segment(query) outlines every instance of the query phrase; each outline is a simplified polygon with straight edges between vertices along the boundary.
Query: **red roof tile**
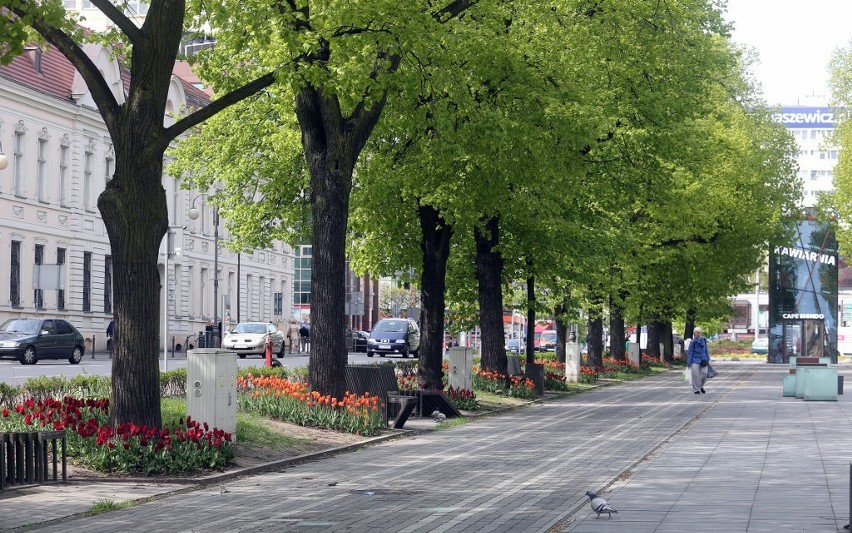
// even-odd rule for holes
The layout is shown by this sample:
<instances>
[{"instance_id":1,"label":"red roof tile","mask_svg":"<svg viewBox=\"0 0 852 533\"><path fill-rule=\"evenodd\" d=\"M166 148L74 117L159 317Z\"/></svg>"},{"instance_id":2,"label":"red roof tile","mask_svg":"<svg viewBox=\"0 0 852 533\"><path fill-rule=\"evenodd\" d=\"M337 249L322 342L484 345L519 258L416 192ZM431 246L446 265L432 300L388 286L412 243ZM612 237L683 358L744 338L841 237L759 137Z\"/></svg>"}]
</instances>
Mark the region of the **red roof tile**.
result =
<instances>
[{"instance_id":1,"label":"red roof tile","mask_svg":"<svg viewBox=\"0 0 852 533\"><path fill-rule=\"evenodd\" d=\"M35 47L31 47L23 54L14 58L9 65L0 65L0 77L10 81L30 88L34 90L72 103L71 90L76 71L72 64L55 47L49 47L42 51ZM189 107L201 108L208 104L211 97L179 74L187 71L191 73L187 65L176 64L174 71L181 80ZM126 90L129 86L130 80L130 72L125 68L121 68L121 79ZM36 65L40 53L40 70ZM193 74L192 78L197 79Z\"/></svg>"}]
</instances>

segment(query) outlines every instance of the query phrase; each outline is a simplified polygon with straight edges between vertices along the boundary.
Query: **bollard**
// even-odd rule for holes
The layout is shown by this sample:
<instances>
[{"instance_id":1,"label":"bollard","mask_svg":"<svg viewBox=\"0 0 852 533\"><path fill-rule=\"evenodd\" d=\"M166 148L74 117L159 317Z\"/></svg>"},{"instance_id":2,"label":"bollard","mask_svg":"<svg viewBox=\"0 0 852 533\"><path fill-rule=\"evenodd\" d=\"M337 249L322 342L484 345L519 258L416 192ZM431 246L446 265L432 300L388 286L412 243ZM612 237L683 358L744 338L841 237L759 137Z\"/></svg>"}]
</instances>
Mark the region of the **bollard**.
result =
<instances>
[{"instance_id":1,"label":"bollard","mask_svg":"<svg viewBox=\"0 0 852 533\"><path fill-rule=\"evenodd\" d=\"M95 360L96 335L93 334L92 339L92 352L91 359Z\"/></svg>"},{"instance_id":2,"label":"bollard","mask_svg":"<svg viewBox=\"0 0 852 533\"><path fill-rule=\"evenodd\" d=\"M171 339L171 357L174 358L175 356L175 336L173 335Z\"/></svg>"}]
</instances>

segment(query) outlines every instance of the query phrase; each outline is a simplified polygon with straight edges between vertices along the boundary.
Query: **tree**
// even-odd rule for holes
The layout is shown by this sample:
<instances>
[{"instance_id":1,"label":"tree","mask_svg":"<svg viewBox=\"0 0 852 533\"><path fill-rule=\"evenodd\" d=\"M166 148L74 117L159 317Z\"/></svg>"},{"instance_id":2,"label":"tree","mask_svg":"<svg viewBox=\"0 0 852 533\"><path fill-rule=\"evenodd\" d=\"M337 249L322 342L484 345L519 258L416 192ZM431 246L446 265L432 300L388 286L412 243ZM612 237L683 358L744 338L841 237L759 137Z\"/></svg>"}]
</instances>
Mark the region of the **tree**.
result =
<instances>
[{"instance_id":1,"label":"tree","mask_svg":"<svg viewBox=\"0 0 852 533\"><path fill-rule=\"evenodd\" d=\"M344 288L345 250L349 205L355 166L388 101L403 86L416 78L419 62L440 51L440 44L447 35L447 27L467 24L463 13L481 3L474 0L448 0L438 7L427 1L403 3L371 0L312 3L290 0L278 3L226 1L216 5L192 1L200 20L208 24L217 39L217 47L199 55L200 75L218 87L228 87L222 71L251 78L257 70L275 69L279 80L291 90L294 99L282 103L281 112L294 113L298 121L304 155L310 177L311 232L313 256L311 289L313 322L309 379L312 389L341 398L345 389ZM479 15L489 15L485 9Z\"/></svg>"},{"instance_id":2,"label":"tree","mask_svg":"<svg viewBox=\"0 0 852 533\"><path fill-rule=\"evenodd\" d=\"M78 28L59 0L4 0L0 5L10 16L0 27L0 41L8 45L0 50L0 60L9 61L33 35L27 30L33 30L68 59L83 77L109 132L115 152L115 173L97 200L110 241L113 266L116 334L112 364L112 391L111 424L130 422L156 427L161 426L158 350L160 280L157 265L159 246L169 224L165 192L162 186L163 155L169 144L189 129L227 107L274 83L273 74L260 75L226 93L206 107L192 112L167 128L164 123L169 85L184 30L185 6L183 0L152 0L144 23L139 28L108 0L90 0L118 29L124 41L123 47L115 49L127 63L130 75L123 102L111 89L82 46L88 37Z\"/></svg>"},{"instance_id":3,"label":"tree","mask_svg":"<svg viewBox=\"0 0 852 533\"><path fill-rule=\"evenodd\" d=\"M852 217L852 149L852 40L847 47L836 50L830 63L830 87L832 95L831 105L835 113L835 129L833 140L839 147L838 162L834 169L834 191L820 199L821 210L827 211L830 216L840 218L836 233L841 253L847 258L852 256L852 228L848 222Z\"/></svg>"}]
</instances>

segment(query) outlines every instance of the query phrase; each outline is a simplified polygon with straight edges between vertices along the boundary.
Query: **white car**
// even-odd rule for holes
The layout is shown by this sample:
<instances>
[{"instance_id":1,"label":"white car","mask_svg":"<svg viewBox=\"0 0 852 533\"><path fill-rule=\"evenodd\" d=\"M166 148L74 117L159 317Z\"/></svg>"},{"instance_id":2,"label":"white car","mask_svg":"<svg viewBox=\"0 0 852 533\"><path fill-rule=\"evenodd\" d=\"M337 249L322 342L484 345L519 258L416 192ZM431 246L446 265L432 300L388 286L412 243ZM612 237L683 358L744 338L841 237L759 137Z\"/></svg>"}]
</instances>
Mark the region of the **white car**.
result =
<instances>
[{"instance_id":1,"label":"white car","mask_svg":"<svg viewBox=\"0 0 852 533\"><path fill-rule=\"evenodd\" d=\"M222 348L237 353L240 358L244 358L248 355L265 355L265 346L267 337L271 338L273 343L272 352L278 356L284 356L286 342L285 335L276 328L272 323L254 322L242 322L225 334L222 343Z\"/></svg>"}]
</instances>

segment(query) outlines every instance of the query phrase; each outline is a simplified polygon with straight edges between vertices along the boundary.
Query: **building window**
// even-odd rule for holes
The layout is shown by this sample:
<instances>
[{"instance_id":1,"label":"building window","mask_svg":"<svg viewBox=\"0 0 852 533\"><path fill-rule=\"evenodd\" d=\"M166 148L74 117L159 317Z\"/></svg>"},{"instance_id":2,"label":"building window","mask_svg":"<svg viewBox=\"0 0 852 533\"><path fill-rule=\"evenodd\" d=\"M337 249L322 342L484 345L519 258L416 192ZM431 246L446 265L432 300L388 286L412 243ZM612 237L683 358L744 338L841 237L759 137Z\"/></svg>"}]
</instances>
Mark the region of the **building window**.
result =
<instances>
[{"instance_id":1,"label":"building window","mask_svg":"<svg viewBox=\"0 0 852 533\"><path fill-rule=\"evenodd\" d=\"M252 275L246 275L246 311L247 319L250 320L254 319L257 317L254 311L254 306L253 295L255 294L254 287L254 279Z\"/></svg>"},{"instance_id":2,"label":"building window","mask_svg":"<svg viewBox=\"0 0 852 533\"><path fill-rule=\"evenodd\" d=\"M24 132L19 130L15 132L14 160L15 168L13 178L13 191L16 196L23 197L23 165L22 167L23 156Z\"/></svg>"},{"instance_id":3,"label":"building window","mask_svg":"<svg viewBox=\"0 0 852 533\"><path fill-rule=\"evenodd\" d=\"M105 176L104 183L108 183L112 179L113 171L113 157L111 153L108 153L104 160L104 164Z\"/></svg>"},{"instance_id":4,"label":"building window","mask_svg":"<svg viewBox=\"0 0 852 533\"><path fill-rule=\"evenodd\" d=\"M82 309L85 312L91 312L91 276L92 256L91 252L84 252L83 257L83 287L82 298L83 302Z\"/></svg>"},{"instance_id":5,"label":"building window","mask_svg":"<svg viewBox=\"0 0 852 533\"><path fill-rule=\"evenodd\" d=\"M180 294L179 290L180 286L181 266L176 264L173 268L172 287L170 290L170 298L173 302L174 313L179 316L179 310L177 302L181 301L180 300Z\"/></svg>"},{"instance_id":6,"label":"building window","mask_svg":"<svg viewBox=\"0 0 852 533\"><path fill-rule=\"evenodd\" d=\"M61 207L67 207L68 203L67 200L68 156L69 148L67 143L63 143L60 147L59 176L59 202Z\"/></svg>"},{"instance_id":7,"label":"building window","mask_svg":"<svg viewBox=\"0 0 852 533\"><path fill-rule=\"evenodd\" d=\"M196 291L192 290L188 290L188 313L191 319L194 315L196 307ZM194 269L192 266L187 266L187 278L190 284L193 283Z\"/></svg>"},{"instance_id":8,"label":"building window","mask_svg":"<svg viewBox=\"0 0 852 533\"><path fill-rule=\"evenodd\" d=\"M104 313L112 313L112 305L111 305L113 281L112 276L112 264L111 255L105 255L104 262Z\"/></svg>"},{"instance_id":9,"label":"building window","mask_svg":"<svg viewBox=\"0 0 852 533\"><path fill-rule=\"evenodd\" d=\"M36 265L43 265L44 249L44 245L36 244L34 251L34 261ZM34 304L37 309L44 309L43 294L43 289L39 288L34 289Z\"/></svg>"},{"instance_id":10,"label":"building window","mask_svg":"<svg viewBox=\"0 0 852 533\"><path fill-rule=\"evenodd\" d=\"M47 138L39 138L38 142L37 177L37 197L39 202L47 202L46 177L46 158Z\"/></svg>"},{"instance_id":11,"label":"building window","mask_svg":"<svg viewBox=\"0 0 852 533\"><path fill-rule=\"evenodd\" d=\"M65 309L65 293L64 289L59 289L57 292L57 308L61 310ZM57 249L56 259L59 266L65 264L66 249L61 247Z\"/></svg>"},{"instance_id":12,"label":"building window","mask_svg":"<svg viewBox=\"0 0 852 533\"><path fill-rule=\"evenodd\" d=\"M20 254L21 246L21 241L12 241L11 245L10 272L10 302L13 307L20 307L21 303L20 294L20 262L21 258Z\"/></svg>"},{"instance_id":13,"label":"building window","mask_svg":"<svg viewBox=\"0 0 852 533\"><path fill-rule=\"evenodd\" d=\"M75 10L77 9L77 0L64 0L64 6L66 9Z\"/></svg>"},{"instance_id":14,"label":"building window","mask_svg":"<svg viewBox=\"0 0 852 533\"><path fill-rule=\"evenodd\" d=\"M207 279L208 273L208 269L204 268L200 268L200 279L199 302L199 309L202 316L208 316L206 304Z\"/></svg>"},{"instance_id":15,"label":"building window","mask_svg":"<svg viewBox=\"0 0 852 533\"><path fill-rule=\"evenodd\" d=\"M148 2L137 0L129 0L126 2L126 6L124 10L124 14L131 17L136 16L142 16L147 14L149 7Z\"/></svg>"},{"instance_id":16,"label":"building window","mask_svg":"<svg viewBox=\"0 0 852 533\"><path fill-rule=\"evenodd\" d=\"M91 197L93 192L92 189L92 165L93 153L87 150L85 153L84 176L83 185L83 208L88 211L92 210L92 204Z\"/></svg>"}]
</instances>

